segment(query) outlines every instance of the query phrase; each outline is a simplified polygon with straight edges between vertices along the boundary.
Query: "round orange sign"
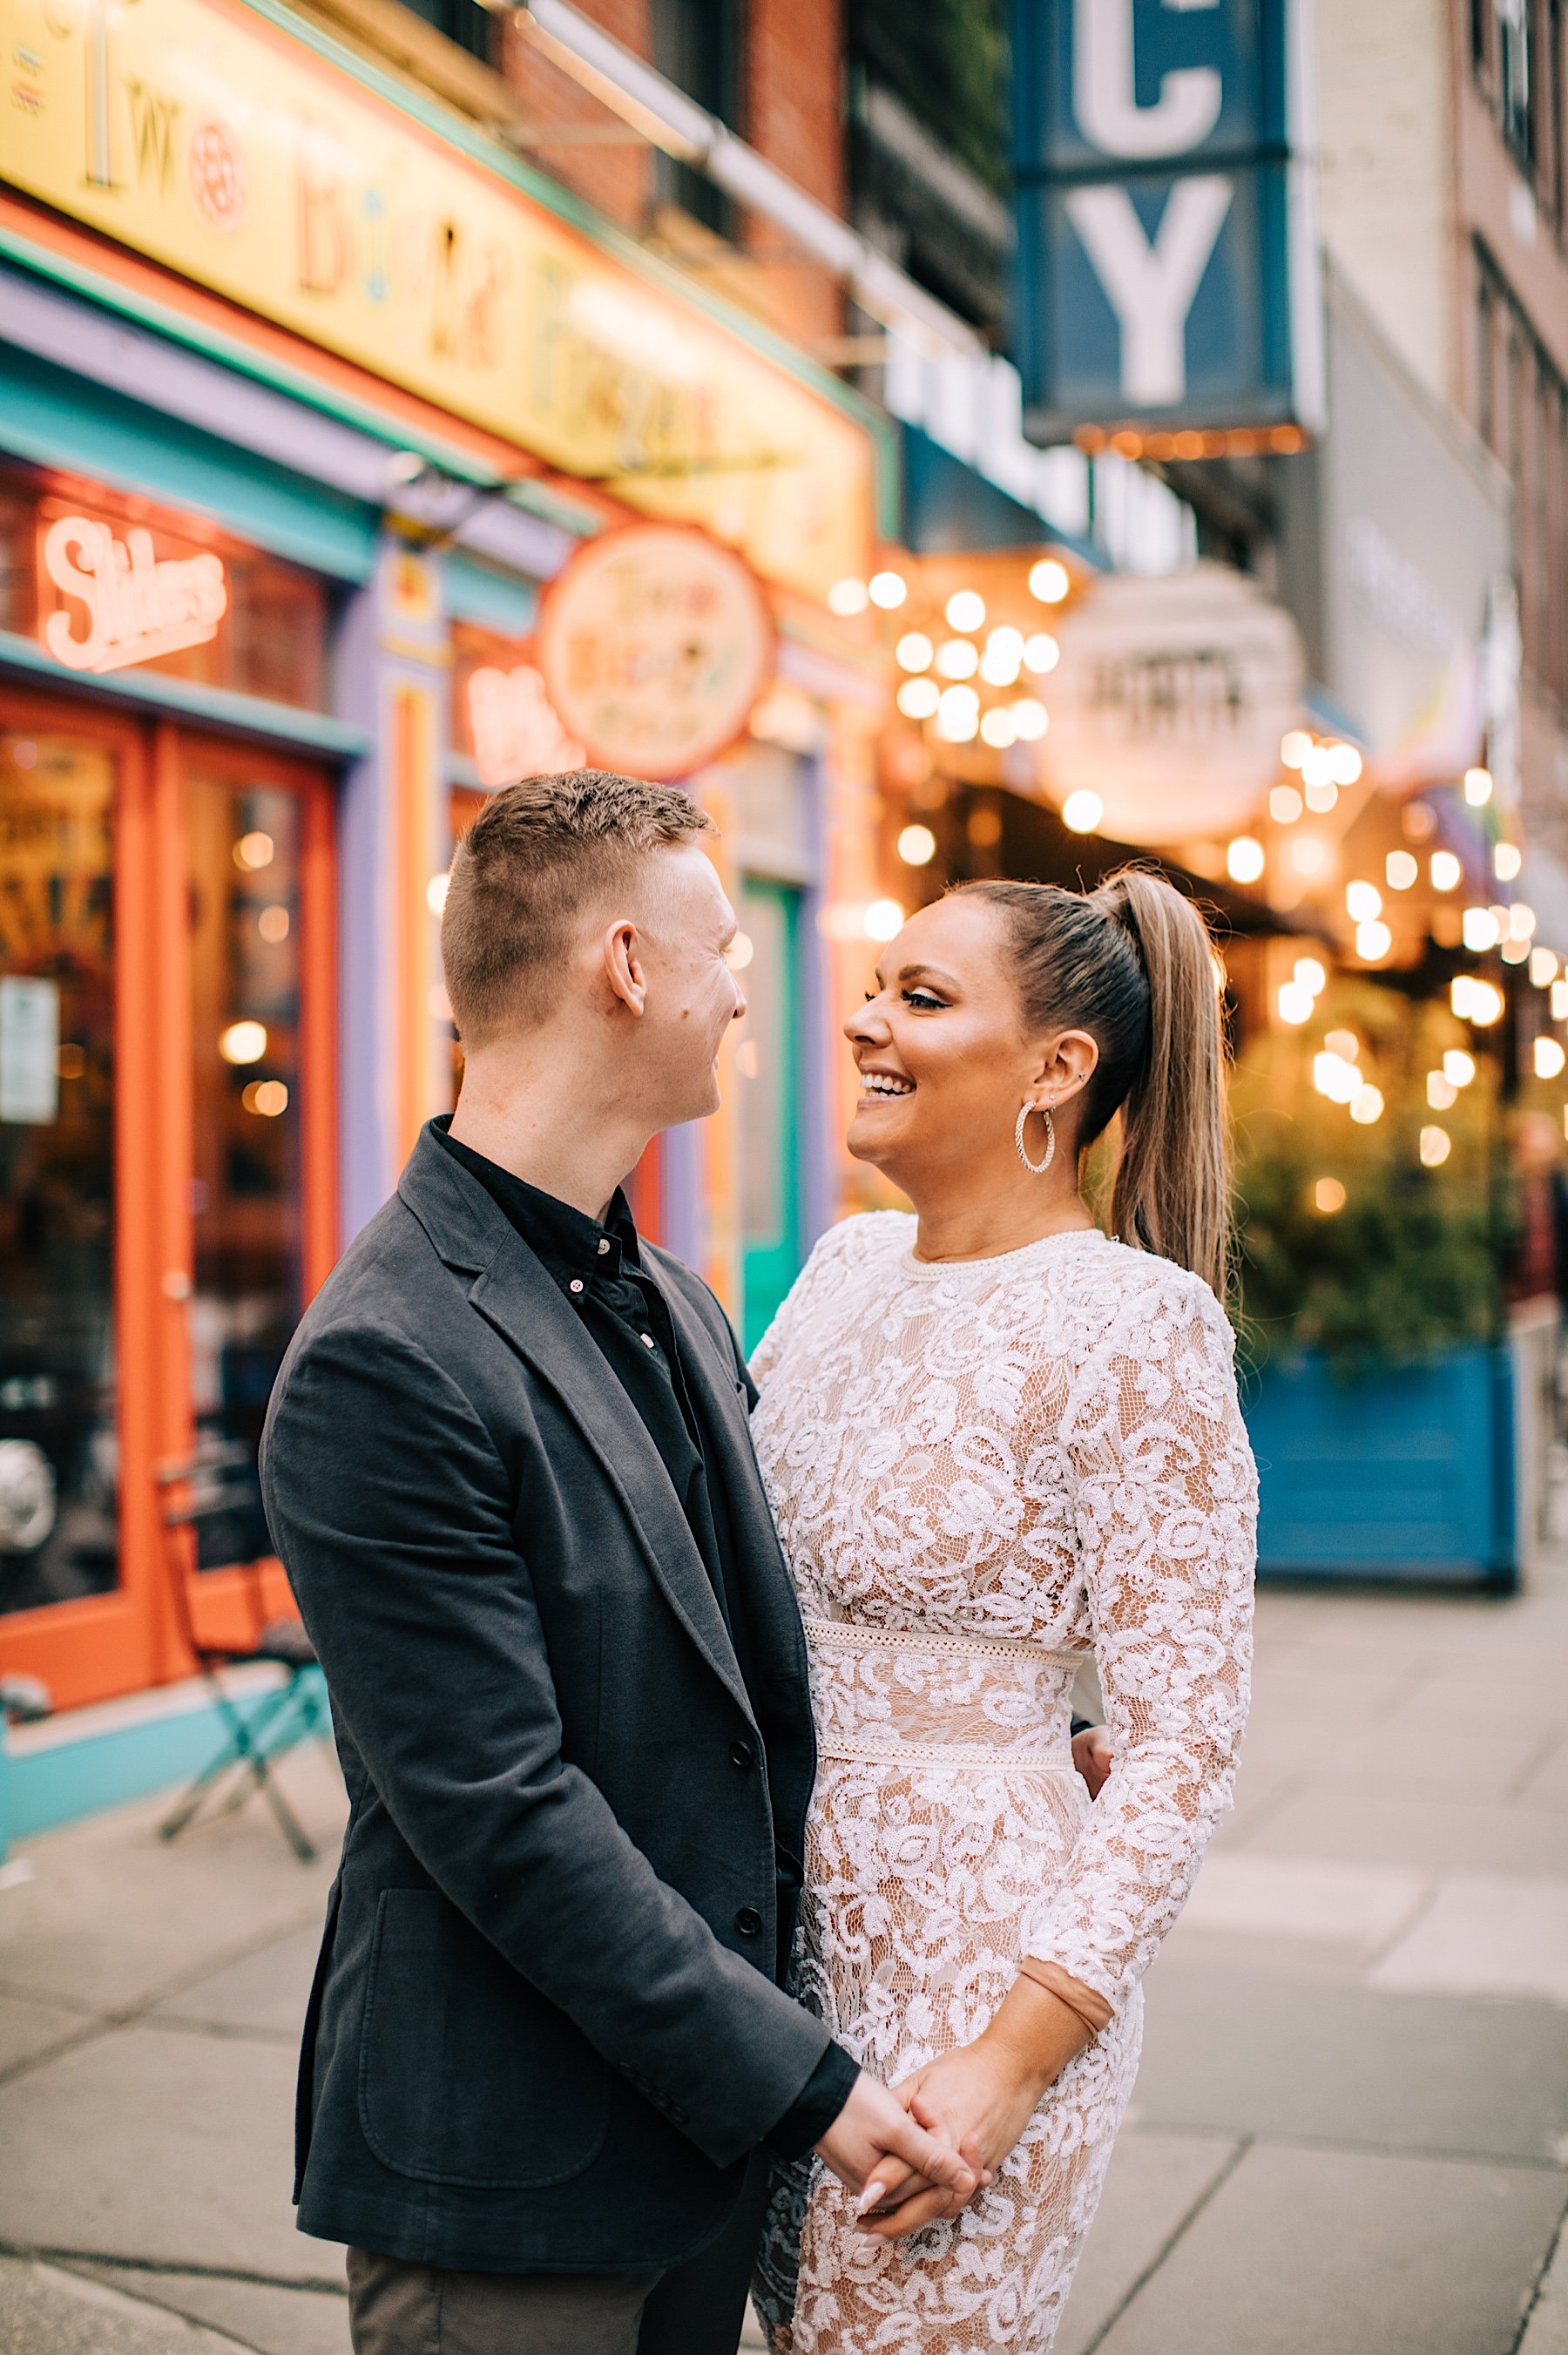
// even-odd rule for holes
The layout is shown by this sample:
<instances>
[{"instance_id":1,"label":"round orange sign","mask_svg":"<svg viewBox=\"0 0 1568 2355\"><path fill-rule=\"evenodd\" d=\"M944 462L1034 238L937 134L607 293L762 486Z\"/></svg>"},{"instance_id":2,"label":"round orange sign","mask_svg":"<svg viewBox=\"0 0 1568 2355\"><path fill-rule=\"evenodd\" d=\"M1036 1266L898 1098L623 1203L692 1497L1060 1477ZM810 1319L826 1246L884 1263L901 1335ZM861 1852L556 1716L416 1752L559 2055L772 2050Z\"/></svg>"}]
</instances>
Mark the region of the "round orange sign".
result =
<instances>
[{"instance_id":1,"label":"round orange sign","mask_svg":"<svg viewBox=\"0 0 1568 2355\"><path fill-rule=\"evenodd\" d=\"M692 528L648 523L613 530L582 546L547 592L536 636L537 659L552 705L568 734L581 744L591 765L657 780L679 780L715 757L741 733L772 674L773 635L771 616L759 585L741 559Z\"/></svg>"}]
</instances>

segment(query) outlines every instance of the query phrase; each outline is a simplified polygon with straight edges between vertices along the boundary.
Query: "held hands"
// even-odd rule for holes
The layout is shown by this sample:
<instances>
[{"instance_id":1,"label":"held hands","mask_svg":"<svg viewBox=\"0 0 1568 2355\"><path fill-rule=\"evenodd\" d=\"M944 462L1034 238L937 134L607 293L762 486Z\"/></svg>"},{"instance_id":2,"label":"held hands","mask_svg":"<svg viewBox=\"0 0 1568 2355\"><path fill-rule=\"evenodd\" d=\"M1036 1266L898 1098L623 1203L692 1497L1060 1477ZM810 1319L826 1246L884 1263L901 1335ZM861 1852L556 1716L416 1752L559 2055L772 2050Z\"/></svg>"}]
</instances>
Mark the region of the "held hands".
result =
<instances>
[{"instance_id":1,"label":"held hands","mask_svg":"<svg viewBox=\"0 0 1568 2355\"><path fill-rule=\"evenodd\" d=\"M987 2029L974 2042L944 2054L893 2089L917 2122L945 2140L975 2166L978 2190L990 2182L1051 2084L1090 2040L1088 2030L1076 2013L1032 1979L1019 1977ZM933 2205L933 2195L907 2178L890 2181L863 2218L861 2232L887 2239L903 2236L942 2215L956 2214L958 2206Z\"/></svg>"},{"instance_id":2,"label":"held hands","mask_svg":"<svg viewBox=\"0 0 1568 2355\"><path fill-rule=\"evenodd\" d=\"M899 2199L900 2232L912 2232L938 2217L955 2216L986 2180L978 2163L941 2124L917 2120L899 2095L862 2071L838 2116L815 2147L826 2165L859 2198L858 2213L882 2208L891 2196Z\"/></svg>"},{"instance_id":3,"label":"held hands","mask_svg":"<svg viewBox=\"0 0 1568 2355\"><path fill-rule=\"evenodd\" d=\"M890 2091L862 2072L842 2113L816 2147L826 2164L859 2198L861 2232L883 2239L903 2237L935 2221L955 2217L976 2192L987 2187L1051 2084L1090 2040L1079 2016L1034 1980L1019 1977L987 2030L971 2044L953 2050ZM1109 1730L1094 1724L1072 1739L1072 1760L1092 1800L1097 1797L1115 1763Z\"/></svg>"}]
</instances>

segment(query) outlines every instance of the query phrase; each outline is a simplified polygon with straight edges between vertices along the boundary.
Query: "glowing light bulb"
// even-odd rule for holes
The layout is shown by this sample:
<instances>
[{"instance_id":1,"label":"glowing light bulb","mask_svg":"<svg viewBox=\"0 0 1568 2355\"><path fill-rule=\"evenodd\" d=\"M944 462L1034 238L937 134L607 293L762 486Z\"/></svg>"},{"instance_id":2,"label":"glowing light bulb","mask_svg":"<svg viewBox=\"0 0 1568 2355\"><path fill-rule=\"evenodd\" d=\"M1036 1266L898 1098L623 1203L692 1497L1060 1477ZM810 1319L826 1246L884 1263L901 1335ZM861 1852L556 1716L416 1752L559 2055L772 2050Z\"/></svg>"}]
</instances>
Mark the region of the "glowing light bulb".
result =
<instances>
[{"instance_id":1,"label":"glowing light bulb","mask_svg":"<svg viewBox=\"0 0 1568 2355\"><path fill-rule=\"evenodd\" d=\"M893 899L880 899L871 902L864 911L863 929L868 938L880 943L892 940L901 929L905 920L902 906Z\"/></svg>"},{"instance_id":2,"label":"glowing light bulb","mask_svg":"<svg viewBox=\"0 0 1568 2355\"><path fill-rule=\"evenodd\" d=\"M900 574L891 570L883 570L874 575L868 585L868 593L870 602L883 610L895 610L905 602L908 592L907 584Z\"/></svg>"},{"instance_id":3,"label":"glowing light bulb","mask_svg":"<svg viewBox=\"0 0 1568 2355\"><path fill-rule=\"evenodd\" d=\"M964 639L950 639L943 643L936 650L935 666L939 675L947 679L962 680L973 677L979 666L979 653L971 642Z\"/></svg>"},{"instance_id":4,"label":"glowing light bulb","mask_svg":"<svg viewBox=\"0 0 1568 2355\"><path fill-rule=\"evenodd\" d=\"M1357 924L1355 934L1356 954L1366 963L1379 962L1387 957L1392 950L1392 937L1390 927L1381 920L1371 920Z\"/></svg>"},{"instance_id":5,"label":"glowing light bulb","mask_svg":"<svg viewBox=\"0 0 1568 2355\"><path fill-rule=\"evenodd\" d=\"M432 914L439 917L443 911L450 884L450 873L443 871L432 877L427 883L425 896L427 909Z\"/></svg>"},{"instance_id":6,"label":"glowing light bulb","mask_svg":"<svg viewBox=\"0 0 1568 2355\"><path fill-rule=\"evenodd\" d=\"M1265 856L1263 845L1253 837L1238 837L1229 844L1226 855L1227 870L1233 880L1249 885L1258 880L1264 869Z\"/></svg>"},{"instance_id":7,"label":"glowing light bulb","mask_svg":"<svg viewBox=\"0 0 1568 2355\"><path fill-rule=\"evenodd\" d=\"M1047 675L1053 671L1060 660L1060 646L1055 637L1045 632L1030 634L1025 642L1023 651L1024 666L1036 676Z\"/></svg>"},{"instance_id":8,"label":"glowing light bulb","mask_svg":"<svg viewBox=\"0 0 1568 2355\"><path fill-rule=\"evenodd\" d=\"M1475 954L1484 953L1497 946L1501 930L1490 909L1474 906L1464 909L1462 919L1462 936L1465 948Z\"/></svg>"},{"instance_id":9,"label":"glowing light bulb","mask_svg":"<svg viewBox=\"0 0 1568 2355\"><path fill-rule=\"evenodd\" d=\"M1351 1099L1349 1107L1350 1118L1359 1124L1369 1125L1375 1124L1384 1111L1384 1099L1380 1090L1371 1083L1365 1083L1359 1088Z\"/></svg>"},{"instance_id":10,"label":"glowing light bulb","mask_svg":"<svg viewBox=\"0 0 1568 2355\"><path fill-rule=\"evenodd\" d=\"M1453 1082L1441 1071L1431 1071L1426 1075L1426 1097L1429 1107L1435 1111L1446 1111L1457 1099L1458 1090Z\"/></svg>"},{"instance_id":11,"label":"glowing light bulb","mask_svg":"<svg viewBox=\"0 0 1568 2355\"><path fill-rule=\"evenodd\" d=\"M1309 995L1315 997L1321 993L1326 985L1327 977L1326 968L1317 958L1305 957L1296 960L1293 968L1293 978L1296 985L1307 990Z\"/></svg>"},{"instance_id":12,"label":"glowing light bulb","mask_svg":"<svg viewBox=\"0 0 1568 2355\"><path fill-rule=\"evenodd\" d=\"M1286 826L1296 822L1302 816L1304 806L1302 795L1293 785L1277 785L1271 790L1269 796L1269 809L1271 816L1276 824Z\"/></svg>"},{"instance_id":13,"label":"glowing light bulb","mask_svg":"<svg viewBox=\"0 0 1568 2355\"><path fill-rule=\"evenodd\" d=\"M933 642L923 632L908 632L899 639L895 651L895 658L901 668L910 673L922 673L930 668L933 658Z\"/></svg>"},{"instance_id":14,"label":"glowing light bulb","mask_svg":"<svg viewBox=\"0 0 1568 2355\"><path fill-rule=\"evenodd\" d=\"M1442 1062L1444 1075L1456 1089L1461 1089L1472 1082L1476 1075L1477 1067L1474 1058L1462 1050L1449 1050L1443 1054Z\"/></svg>"},{"instance_id":15,"label":"glowing light bulb","mask_svg":"<svg viewBox=\"0 0 1568 2355\"><path fill-rule=\"evenodd\" d=\"M1489 771L1483 766L1475 766L1466 772L1463 787L1465 799L1467 805L1473 807L1484 806L1493 796L1493 779Z\"/></svg>"},{"instance_id":16,"label":"glowing light bulb","mask_svg":"<svg viewBox=\"0 0 1568 2355\"><path fill-rule=\"evenodd\" d=\"M1499 842L1494 847L1492 854L1493 872L1499 880L1509 881L1517 879L1522 868L1522 852L1518 845L1508 842Z\"/></svg>"},{"instance_id":17,"label":"glowing light bulb","mask_svg":"<svg viewBox=\"0 0 1568 2355\"><path fill-rule=\"evenodd\" d=\"M1414 856L1407 850L1397 849L1387 854L1385 860L1385 879L1390 889L1402 891L1413 888L1419 879L1419 865Z\"/></svg>"},{"instance_id":18,"label":"glowing light bulb","mask_svg":"<svg viewBox=\"0 0 1568 2355\"><path fill-rule=\"evenodd\" d=\"M1028 579L1029 591L1037 601L1048 603L1059 603L1068 596L1072 585L1071 577L1066 569L1058 559L1047 558L1039 561L1031 567Z\"/></svg>"},{"instance_id":19,"label":"glowing light bulb","mask_svg":"<svg viewBox=\"0 0 1568 2355\"><path fill-rule=\"evenodd\" d=\"M976 591L965 590L955 592L947 600L945 616L950 627L957 631L971 633L977 631L985 623L986 608L983 598Z\"/></svg>"},{"instance_id":20,"label":"glowing light bulb","mask_svg":"<svg viewBox=\"0 0 1568 2355\"><path fill-rule=\"evenodd\" d=\"M1337 1214L1345 1205L1347 1195L1345 1186L1336 1178L1325 1177L1317 1179L1313 1186L1311 1198L1314 1209L1322 1215L1330 1216Z\"/></svg>"},{"instance_id":21,"label":"glowing light bulb","mask_svg":"<svg viewBox=\"0 0 1568 2355\"><path fill-rule=\"evenodd\" d=\"M221 1057L231 1064L242 1066L258 1062L267 1052L268 1035L265 1026L257 1020L242 1019L228 1025L219 1035L219 1047Z\"/></svg>"},{"instance_id":22,"label":"glowing light bulb","mask_svg":"<svg viewBox=\"0 0 1568 2355\"><path fill-rule=\"evenodd\" d=\"M1540 1036L1535 1039L1533 1047L1533 1063L1536 1076L1543 1080L1552 1080L1560 1076L1568 1061L1563 1044L1557 1039L1548 1036Z\"/></svg>"},{"instance_id":23,"label":"glowing light bulb","mask_svg":"<svg viewBox=\"0 0 1568 2355\"><path fill-rule=\"evenodd\" d=\"M996 749L1005 749L1016 741L1018 732L1015 719L1010 710L1003 707L995 707L986 711L980 719L980 734L983 741Z\"/></svg>"},{"instance_id":24,"label":"glowing light bulb","mask_svg":"<svg viewBox=\"0 0 1568 2355\"><path fill-rule=\"evenodd\" d=\"M1313 740L1307 732L1297 729L1285 732L1282 740L1280 752L1282 765L1296 771L1301 770L1308 753L1313 750Z\"/></svg>"},{"instance_id":25,"label":"glowing light bulb","mask_svg":"<svg viewBox=\"0 0 1568 2355\"><path fill-rule=\"evenodd\" d=\"M1430 872L1433 888L1441 892L1450 891L1458 887L1462 878L1461 862L1456 855L1446 850L1436 850L1430 855Z\"/></svg>"},{"instance_id":26,"label":"glowing light bulb","mask_svg":"<svg viewBox=\"0 0 1568 2355\"><path fill-rule=\"evenodd\" d=\"M830 612L840 617L849 617L864 613L869 601L868 585L858 579L845 577L832 585L827 593L827 602Z\"/></svg>"},{"instance_id":27,"label":"glowing light bulb","mask_svg":"<svg viewBox=\"0 0 1568 2355\"><path fill-rule=\"evenodd\" d=\"M1559 960L1554 953L1548 948L1538 946L1531 949L1529 962L1531 981L1535 986L1544 988L1553 981L1557 975Z\"/></svg>"},{"instance_id":28,"label":"glowing light bulb","mask_svg":"<svg viewBox=\"0 0 1568 2355\"><path fill-rule=\"evenodd\" d=\"M1354 922L1364 923L1376 920L1382 912L1382 896L1370 881L1357 879L1346 885L1345 899L1347 912Z\"/></svg>"},{"instance_id":29,"label":"glowing light bulb","mask_svg":"<svg viewBox=\"0 0 1568 2355\"><path fill-rule=\"evenodd\" d=\"M936 715L937 731L949 742L966 742L972 741L978 731L979 719L978 698L973 688L966 686L952 686L944 691L939 699Z\"/></svg>"},{"instance_id":30,"label":"glowing light bulb","mask_svg":"<svg viewBox=\"0 0 1568 2355\"><path fill-rule=\"evenodd\" d=\"M1446 1131L1437 1124L1429 1124L1421 1128L1419 1139L1419 1153L1422 1165L1430 1168L1440 1167L1449 1156L1451 1150L1451 1140Z\"/></svg>"},{"instance_id":31,"label":"glowing light bulb","mask_svg":"<svg viewBox=\"0 0 1568 2355\"><path fill-rule=\"evenodd\" d=\"M908 719L922 721L930 719L936 713L940 700L940 691L933 679L920 677L907 680L900 687L895 698L898 709Z\"/></svg>"},{"instance_id":32,"label":"glowing light bulb","mask_svg":"<svg viewBox=\"0 0 1568 2355\"><path fill-rule=\"evenodd\" d=\"M1010 706L1017 738L1021 741L1031 742L1039 741L1048 731L1049 715L1044 706L1033 698L1020 698Z\"/></svg>"},{"instance_id":33,"label":"glowing light bulb","mask_svg":"<svg viewBox=\"0 0 1568 2355\"><path fill-rule=\"evenodd\" d=\"M897 852L901 860L913 867L928 865L934 856L937 847L934 833L927 826L919 823L907 826L901 830L897 839Z\"/></svg>"},{"instance_id":34,"label":"glowing light bulb","mask_svg":"<svg viewBox=\"0 0 1568 2355\"><path fill-rule=\"evenodd\" d=\"M1315 1003L1312 992L1294 980L1279 986L1276 997L1277 1008L1281 1020L1291 1026L1304 1025L1311 1018Z\"/></svg>"},{"instance_id":35,"label":"glowing light bulb","mask_svg":"<svg viewBox=\"0 0 1568 2355\"><path fill-rule=\"evenodd\" d=\"M1328 748L1330 779L1338 786L1351 786L1361 777L1363 766L1361 756L1355 747L1339 741Z\"/></svg>"},{"instance_id":36,"label":"glowing light bulb","mask_svg":"<svg viewBox=\"0 0 1568 2355\"><path fill-rule=\"evenodd\" d=\"M1103 816L1103 805L1100 797L1090 789L1081 788L1069 794L1062 805L1061 813L1063 824L1074 833L1087 834L1095 830Z\"/></svg>"}]
</instances>

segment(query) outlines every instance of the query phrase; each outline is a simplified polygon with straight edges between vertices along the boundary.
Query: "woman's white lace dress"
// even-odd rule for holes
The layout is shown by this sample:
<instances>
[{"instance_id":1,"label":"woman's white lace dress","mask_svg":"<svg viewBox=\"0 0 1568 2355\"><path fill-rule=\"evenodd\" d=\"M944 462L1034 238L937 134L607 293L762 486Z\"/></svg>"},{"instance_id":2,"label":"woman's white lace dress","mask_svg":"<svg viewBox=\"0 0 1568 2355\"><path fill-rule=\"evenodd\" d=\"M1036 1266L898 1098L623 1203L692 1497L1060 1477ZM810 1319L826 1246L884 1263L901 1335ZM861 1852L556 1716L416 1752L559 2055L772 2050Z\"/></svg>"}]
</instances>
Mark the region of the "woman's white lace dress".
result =
<instances>
[{"instance_id":1,"label":"woman's white lace dress","mask_svg":"<svg viewBox=\"0 0 1568 2355\"><path fill-rule=\"evenodd\" d=\"M1037 2355L1050 2348L1133 2083L1141 2034L1141 1976L1177 1914L1229 1795L1247 1704L1256 1475L1237 1404L1231 1327L1208 1286L1184 1270L1090 1232L1062 1233L992 1260L925 1265L912 1256L913 1218L880 1212L853 1219L824 1237L759 1349L753 1438L810 1640L821 1766L808 1831L799 1989L863 2064L891 2083L984 2029L1028 1955L1064 1969L1109 2023L1051 2090L993 2185L960 2219L894 2245L856 2235L849 2198L815 2160L778 2172L757 2297L775 2355ZM1072 1675L1093 1655L1117 1754L1110 1782L1092 1806L1068 1750Z\"/></svg>"}]
</instances>

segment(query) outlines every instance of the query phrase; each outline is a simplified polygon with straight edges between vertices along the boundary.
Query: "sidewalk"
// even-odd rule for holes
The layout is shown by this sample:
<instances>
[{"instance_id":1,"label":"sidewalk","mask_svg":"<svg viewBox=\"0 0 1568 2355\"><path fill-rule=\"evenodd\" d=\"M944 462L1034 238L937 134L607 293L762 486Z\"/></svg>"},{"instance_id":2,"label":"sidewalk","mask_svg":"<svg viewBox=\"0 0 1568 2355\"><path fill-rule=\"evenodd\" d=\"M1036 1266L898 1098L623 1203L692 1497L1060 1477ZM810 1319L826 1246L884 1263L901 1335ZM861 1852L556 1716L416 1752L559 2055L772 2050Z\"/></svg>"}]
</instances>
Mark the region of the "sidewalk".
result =
<instances>
[{"instance_id":1,"label":"sidewalk","mask_svg":"<svg viewBox=\"0 0 1568 2355\"><path fill-rule=\"evenodd\" d=\"M1239 1797L1191 1905L1150 1977L1144 2073L1058 2346L1072 2355L1568 2355L1568 1557L1517 1604L1270 1593L1262 1598L1257 1697ZM294 2233L287 2199L294 2045L331 1861L302 1870L256 1805L166 1849L152 1836L159 1806L144 1803L35 1840L0 1885L0 2355L348 2355L340 2251ZM287 1761L283 1779L307 1822L330 1848L342 1798L324 1753Z\"/></svg>"}]
</instances>

